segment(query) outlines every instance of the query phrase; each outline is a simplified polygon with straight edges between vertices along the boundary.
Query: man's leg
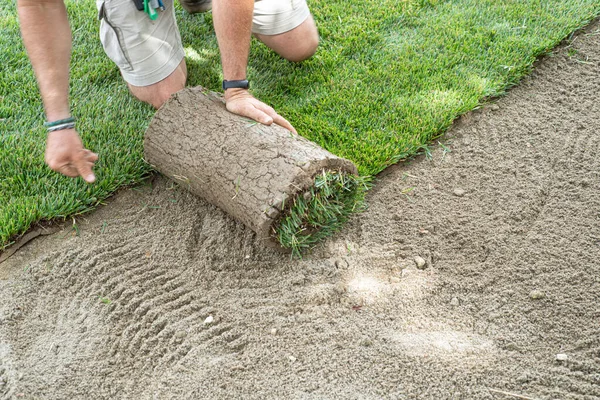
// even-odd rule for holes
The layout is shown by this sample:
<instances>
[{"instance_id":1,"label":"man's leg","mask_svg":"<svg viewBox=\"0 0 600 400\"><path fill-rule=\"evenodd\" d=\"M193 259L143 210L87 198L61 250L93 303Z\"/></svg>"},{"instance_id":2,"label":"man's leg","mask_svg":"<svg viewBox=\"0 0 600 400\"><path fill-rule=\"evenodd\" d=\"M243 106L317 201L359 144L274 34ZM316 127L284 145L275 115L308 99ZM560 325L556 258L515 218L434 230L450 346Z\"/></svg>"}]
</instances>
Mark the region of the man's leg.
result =
<instances>
[{"instance_id":1,"label":"man's leg","mask_svg":"<svg viewBox=\"0 0 600 400\"><path fill-rule=\"evenodd\" d=\"M136 98L153 106L158 109L169 99L172 94L184 88L187 80L187 70L185 60L185 58L172 73L164 79L154 84L146 86L135 86L128 83L129 90Z\"/></svg>"},{"instance_id":2,"label":"man's leg","mask_svg":"<svg viewBox=\"0 0 600 400\"><path fill-rule=\"evenodd\" d=\"M106 53L109 57L118 67L132 94L137 98L158 108L174 93L185 87L187 72L184 57L184 52L175 18L173 6L173 0L162 0L167 9L159 12L159 18L152 22L146 13L137 10L132 0L96 0L100 17L102 21L100 31L101 40Z\"/></svg>"},{"instance_id":3,"label":"man's leg","mask_svg":"<svg viewBox=\"0 0 600 400\"><path fill-rule=\"evenodd\" d=\"M319 41L319 37L316 25L305 0L260 0L255 2L253 29L254 36L288 61L299 62L310 58L316 51Z\"/></svg>"},{"instance_id":4,"label":"man's leg","mask_svg":"<svg viewBox=\"0 0 600 400\"><path fill-rule=\"evenodd\" d=\"M288 61L299 62L307 59L314 55L318 46L319 40L318 32L312 15L309 15L307 19L294 29L284 33L272 35L255 34L255 37Z\"/></svg>"}]
</instances>

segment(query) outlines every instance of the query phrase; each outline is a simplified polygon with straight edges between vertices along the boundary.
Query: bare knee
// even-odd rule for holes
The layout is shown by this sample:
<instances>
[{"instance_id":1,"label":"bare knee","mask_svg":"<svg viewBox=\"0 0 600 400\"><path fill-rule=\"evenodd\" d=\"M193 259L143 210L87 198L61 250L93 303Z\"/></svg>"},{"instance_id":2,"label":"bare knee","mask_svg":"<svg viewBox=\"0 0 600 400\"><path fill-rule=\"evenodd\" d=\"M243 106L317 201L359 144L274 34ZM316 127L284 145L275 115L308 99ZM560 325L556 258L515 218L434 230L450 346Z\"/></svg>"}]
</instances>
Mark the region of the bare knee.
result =
<instances>
[{"instance_id":1,"label":"bare knee","mask_svg":"<svg viewBox=\"0 0 600 400\"><path fill-rule=\"evenodd\" d=\"M310 58L315 54L319 44L319 38L317 32L304 40L303 44L298 46L294 51L281 55L287 60L293 62L300 62L306 60Z\"/></svg>"},{"instance_id":2,"label":"bare knee","mask_svg":"<svg viewBox=\"0 0 600 400\"><path fill-rule=\"evenodd\" d=\"M185 85L183 83L179 85L156 85L158 84L143 87L130 85L128 86L132 94L138 99L153 106L154 108L158 109L176 92L184 88Z\"/></svg>"},{"instance_id":3,"label":"bare knee","mask_svg":"<svg viewBox=\"0 0 600 400\"><path fill-rule=\"evenodd\" d=\"M147 86L136 86L128 84L129 89L136 98L151 105L158 110L172 95L185 87L187 76L187 69L183 60L176 70L166 78L154 84Z\"/></svg>"},{"instance_id":4,"label":"bare knee","mask_svg":"<svg viewBox=\"0 0 600 400\"><path fill-rule=\"evenodd\" d=\"M301 24L295 28L287 32L280 34L272 35L254 34L257 38L285 59L294 62L298 62L306 60L315 54L319 43L319 35L313 18L311 15Z\"/></svg>"}]
</instances>

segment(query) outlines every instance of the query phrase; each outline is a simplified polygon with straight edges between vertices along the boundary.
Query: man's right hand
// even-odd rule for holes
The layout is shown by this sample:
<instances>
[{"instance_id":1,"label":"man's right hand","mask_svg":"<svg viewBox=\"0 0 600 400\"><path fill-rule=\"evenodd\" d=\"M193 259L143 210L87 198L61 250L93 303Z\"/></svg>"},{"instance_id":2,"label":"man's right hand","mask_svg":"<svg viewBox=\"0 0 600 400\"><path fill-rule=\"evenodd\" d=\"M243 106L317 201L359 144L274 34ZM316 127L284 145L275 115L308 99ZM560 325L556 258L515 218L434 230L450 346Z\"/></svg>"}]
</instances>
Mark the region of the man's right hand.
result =
<instances>
[{"instance_id":1,"label":"man's right hand","mask_svg":"<svg viewBox=\"0 0 600 400\"><path fill-rule=\"evenodd\" d=\"M87 182L92 184L95 180L95 176L92 170L94 164L98 159L98 155L84 148L81 140L77 132L73 129L68 129L51 132L48 135L46 147L45 160L48 166L53 170L70 177L76 177L80 176Z\"/></svg>"}]
</instances>

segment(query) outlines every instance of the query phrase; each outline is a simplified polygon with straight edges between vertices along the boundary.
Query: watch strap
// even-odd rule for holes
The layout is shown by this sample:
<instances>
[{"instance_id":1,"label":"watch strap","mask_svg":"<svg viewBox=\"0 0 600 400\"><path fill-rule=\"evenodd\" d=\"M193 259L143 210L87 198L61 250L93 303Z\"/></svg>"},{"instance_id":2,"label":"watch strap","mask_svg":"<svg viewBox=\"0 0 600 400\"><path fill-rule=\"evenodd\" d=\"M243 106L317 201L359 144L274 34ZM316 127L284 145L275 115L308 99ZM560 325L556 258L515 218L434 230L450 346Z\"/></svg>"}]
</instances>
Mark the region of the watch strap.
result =
<instances>
[{"instance_id":1,"label":"watch strap","mask_svg":"<svg viewBox=\"0 0 600 400\"><path fill-rule=\"evenodd\" d=\"M247 80L223 80L222 85L222 87L224 91L231 88L236 88L249 89L249 81Z\"/></svg>"}]
</instances>

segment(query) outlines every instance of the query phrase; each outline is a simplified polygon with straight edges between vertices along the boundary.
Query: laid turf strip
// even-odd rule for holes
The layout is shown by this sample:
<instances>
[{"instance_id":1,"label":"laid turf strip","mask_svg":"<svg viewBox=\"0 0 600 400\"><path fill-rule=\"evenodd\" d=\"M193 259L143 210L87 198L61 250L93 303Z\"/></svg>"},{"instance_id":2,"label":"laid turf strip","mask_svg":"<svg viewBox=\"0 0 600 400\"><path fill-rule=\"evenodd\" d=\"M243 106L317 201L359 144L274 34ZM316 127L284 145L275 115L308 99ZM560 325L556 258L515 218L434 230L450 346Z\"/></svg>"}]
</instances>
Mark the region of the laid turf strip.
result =
<instances>
[{"instance_id":1,"label":"laid turf strip","mask_svg":"<svg viewBox=\"0 0 600 400\"><path fill-rule=\"evenodd\" d=\"M528 72L536 56L547 52L561 40L599 14L599 0L530 0L526 1L468 0L316 0L309 3L320 30L322 41L316 57L299 65L286 62L257 42L253 43L248 75L255 95L288 118L301 134L332 152L355 162L363 176L370 176L414 152L444 131L457 116L476 107L487 98L500 95ZM154 111L131 98L115 67L104 55L99 43L97 13L93 1L69 0L68 5L74 40L71 87L71 107L86 146L101 155L96 170L98 182L91 185L54 174L43 163L45 137L43 112L35 81L21 42L14 3L9 1L0 10L0 249L38 220L69 216L91 209L121 186L140 181L150 170L142 158L142 135ZM187 15L178 6L177 13L186 53L191 85L199 85L218 90L222 78L211 14Z\"/></svg>"}]
</instances>

